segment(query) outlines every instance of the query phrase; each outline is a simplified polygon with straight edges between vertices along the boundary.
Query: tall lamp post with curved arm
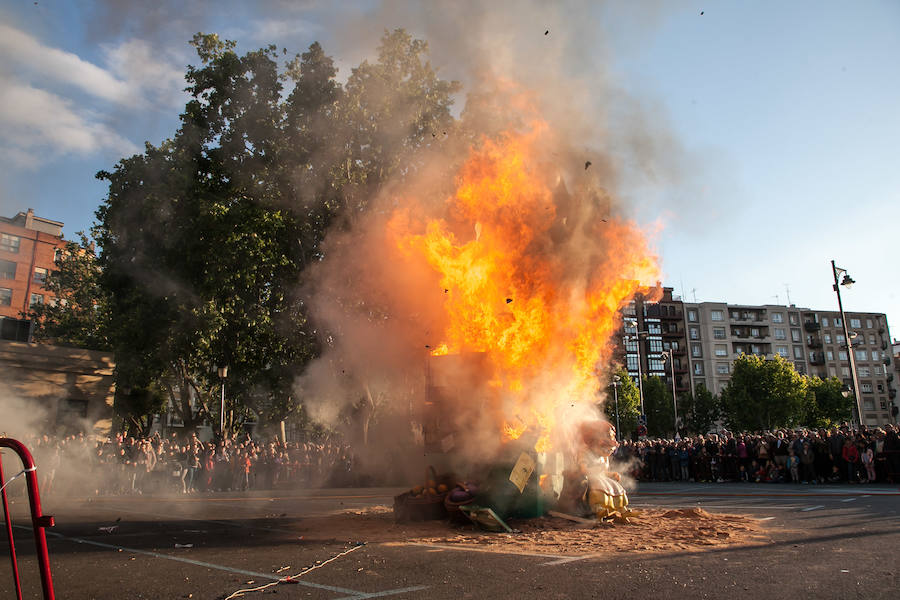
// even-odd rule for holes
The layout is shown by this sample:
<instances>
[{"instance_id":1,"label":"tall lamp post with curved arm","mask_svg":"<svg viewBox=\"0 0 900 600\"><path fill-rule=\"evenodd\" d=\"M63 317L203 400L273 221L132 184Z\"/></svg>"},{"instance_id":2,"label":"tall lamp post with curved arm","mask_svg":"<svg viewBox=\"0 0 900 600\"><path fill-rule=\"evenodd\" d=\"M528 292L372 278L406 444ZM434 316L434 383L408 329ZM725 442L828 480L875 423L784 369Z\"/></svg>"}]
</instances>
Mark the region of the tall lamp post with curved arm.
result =
<instances>
[{"instance_id":1,"label":"tall lamp post with curved arm","mask_svg":"<svg viewBox=\"0 0 900 600\"><path fill-rule=\"evenodd\" d=\"M611 384L614 388L615 413L616 419L616 437L617 441L621 441L620 426L619 414L618 401L618 397L617 390L621 380L618 375L614 375Z\"/></svg>"},{"instance_id":2,"label":"tall lamp post with curved arm","mask_svg":"<svg viewBox=\"0 0 900 600\"><path fill-rule=\"evenodd\" d=\"M862 405L854 352L851 335L849 331L847 321L844 313L840 291L840 287L843 286L849 289L855 281L849 275L846 269L837 267L833 259L831 262L834 280L833 288L837 296L839 311L841 318L842 326L848 354L853 391L857 412L857 421L858 425L862 425L863 421ZM841 278L839 283L839 275Z\"/></svg>"},{"instance_id":3,"label":"tall lamp post with curved arm","mask_svg":"<svg viewBox=\"0 0 900 600\"><path fill-rule=\"evenodd\" d=\"M637 331L638 324L636 319L627 319L624 323L635 329L635 334L625 334L625 340L629 341L633 340L637 342L638 366L638 382L641 414L646 421L646 415L644 403L644 398L642 381L643 377L642 366L641 338L649 335L649 331Z\"/></svg>"},{"instance_id":4,"label":"tall lamp post with curved arm","mask_svg":"<svg viewBox=\"0 0 900 600\"><path fill-rule=\"evenodd\" d=\"M662 352L663 360L669 362L670 366L672 382L673 405L674 415L674 432L676 439L678 436L678 423L677 400L675 372L675 363L673 351L671 349Z\"/></svg>"}]
</instances>

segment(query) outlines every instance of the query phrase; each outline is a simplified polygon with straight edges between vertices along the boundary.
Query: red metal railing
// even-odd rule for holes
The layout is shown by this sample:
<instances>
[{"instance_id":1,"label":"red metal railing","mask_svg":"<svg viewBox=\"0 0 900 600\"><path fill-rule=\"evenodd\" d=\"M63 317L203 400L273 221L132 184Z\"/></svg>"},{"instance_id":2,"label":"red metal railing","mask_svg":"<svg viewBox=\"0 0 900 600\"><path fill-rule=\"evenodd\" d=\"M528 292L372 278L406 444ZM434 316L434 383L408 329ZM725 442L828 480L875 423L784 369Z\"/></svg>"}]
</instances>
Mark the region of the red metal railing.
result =
<instances>
[{"instance_id":1,"label":"red metal railing","mask_svg":"<svg viewBox=\"0 0 900 600\"><path fill-rule=\"evenodd\" d=\"M10 481L24 473L26 480L37 556L41 578L44 600L54 600L54 595L46 537L44 529L54 525L54 517L42 513L38 488L38 481L34 461L30 452L21 442L10 438L0 438L0 448L6 447L12 449L19 456L24 467L23 471L13 477ZM6 488L7 483L4 479L2 465L2 455L0 455L0 494L2 501L9 545L12 568L18 600L22 600L22 593L12 529L12 520L9 512Z\"/></svg>"}]
</instances>

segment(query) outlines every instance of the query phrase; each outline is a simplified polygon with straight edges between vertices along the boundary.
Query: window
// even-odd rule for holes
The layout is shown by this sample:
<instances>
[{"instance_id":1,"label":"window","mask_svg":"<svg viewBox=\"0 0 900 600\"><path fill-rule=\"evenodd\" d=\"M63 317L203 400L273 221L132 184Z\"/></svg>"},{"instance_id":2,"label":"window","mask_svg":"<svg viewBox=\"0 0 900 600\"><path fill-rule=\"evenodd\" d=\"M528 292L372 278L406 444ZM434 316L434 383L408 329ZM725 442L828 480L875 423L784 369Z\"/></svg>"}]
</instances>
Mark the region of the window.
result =
<instances>
[{"instance_id":1,"label":"window","mask_svg":"<svg viewBox=\"0 0 900 600\"><path fill-rule=\"evenodd\" d=\"M696 340L700 339L699 330L697 327L691 327L690 330L690 339L695 340Z\"/></svg>"},{"instance_id":2,"label":"window","mask_svg":"<svg viewBox=\"0 0 900 600\"><path fill-rule=\"evenodd\" d=\"M787 346L776 346L776 353L780 356L784 358L788 358L789 355Z\"/></svg>"},{"instance_id":3,"label":"window","mask_svg":"<svg viewBox=\"0 0 900 600\"><path fill-rule=\"evenodd\" d=\"M797 314L796 313L793 313L789 314L789 321L791 325L799 325L799 318Z\"/></svg>"},{"instance_id":4,"label":"window","mask_svg":"<svg viewBox=\"0 0 900 600\"><path fill-rule=\"evenodd\" d=\"M716 339L726 339L726 331L724 327L713 327L713 337Z\"/></svg>"},{"instance_id":5,"label":"window","mask_svg":"<svg viewBox=\"0 0 900 600\"><path fill-rule=\"evenodd\" d=\"M798 342L798 344L801 340L800 331L799 329L791 329L791 337L793 342Z\"/></svg>"},{"instance_id":6,"label":"window","mask_svg":"<svg viewBox=\"0 0 900 600\"><path fill-rule=\"evenodd\" d=\"M880 376L884 374L884 370L882 366L880 365L876 365L874 369L875 375Z\"/></svg>"},{"instance_id":7,"label":"window","mask_svg":"<svg viewBox=\"0 0 900 600\"><path fill-rule=\"evenodd\" d=\"M762 351L761 347L757 345L752 345L751 348L751 353L755 355L760 355L764 354Z\"/></svg>"},{"instance_id":8,"label":"window","mask_svg":"<svg viewBox=\"0 0 900 600\"><path fill-rule=\"evenodd\" d=\"M861 326L861 320L857 318L851 318L850 321L850 327L855 328L860 328Z\"/></svg>"},{"instance_id":9,"label":"window","mask_svg":"<svg viewBox=\"0 0 900 600\"><path fill-rule=\"evenodd\" d=\"M12 261L0 260L0 279L15 279L16 271L16 263Z\"/></svg>"},{"instance_id":10,"label":"window","mask_svg":"<svg viewBox=\"0 0 900 600\"><path fill-rule=\"evenodd\" d=\"M725 375L729 374L729 364L727 363L717 363L716 367L717 373L717 374L721 375Z\"/></svg>"},{"instance_id":11,"label":"window","mask_svg":"<svg viewBox=\"0 0 900 600\"><path fill-rule=\"evenodd\" d=\"M703 369L703 363L701 362L694 362L693 365L693 371L694 375L702 375L704 374Z\"/></svg>"},{"instance_id":12,"label":"window","mask_svg":"<svg viewBox=\"0 0 900 600\"><path fill-rule=\"evenodd\" d=\"M847 361L848 359L848 355L846 351L844 350L839 350L838 355L838 359L841 361Z\"/></svg>"},{"instance_id":13,"label":"window","mask_svg":"<svg viewBox=\"0 0 900 600\"><path fill-rule=\"evenodd\" d=\"M47 277L47 269L39 267L35 267L34 272L33 278L33 282L40 285L44 285Z\"/></svg>"},{"instance_id":14,"label":"window","mask_svg":"<svg viewBox=\"0 0 900 600\"><path fill-rule=\"evenodd\" d=\"M794 346L793 349L794 358L797 359L803 359L804 357L803 348L798 346Z\"/></svg>"},{"instance_id":15,"label":"window","mask_svg":"<svg viewBox=\"0 0 900 600\"><path fill-rule=\"evenodd\" d=\"M828 327L829 320L828 317L822 317L821 322L822 326L824 327Z\"/></svg>"},{"instance_id":16,"label":"window","mask_svg":"<svg viewBox=\"0 0 900 600\"><path fill-rule=\"evenodd\" d=\"M695 379L694 382L694 387L697 388L701 387L701 386L705 388L707 387L706 384L705 379Z\"/></svg>"},{"instance_id":17,"label":"window","mask_svg":"<svg viewBox=\"0 0 900 600\"><path fill-rule=\"evenodd\" d=\"M719 310L712 310L710 313L711 320L714 321L722 321L724 320L723 311Z\"/></svg>"},{"instance_id":18,"label":"window","mask_svg":"<svg viewBox=\"0 0 900 600\"><path fill-rule=\"evenodd\" d=\"M849 377L850 373L849 371L849 367L842 367L841 370L841 376L845 378Z\"/></svg>"},{"instance_id":19,"label":"window","mask_svg":"<svg viewBox=\"0 0 900 600\"><path fill-rule=\"evenodd\" d=\"M884 399L880 399L880 404L881 410L886 410L887 408L886 402Z\"/></svg>"},{"instance_id":20,"label":"window","mask_svg":"<svg viewBox=\"0 0 900 600\"><path fill-rule=\"evenodd\" d=\"M671 349L677 351L680 349L680 345L678 341L676 340L671 342Z\"/></svg>"},{"instance_id":21,"label":"window","mask_svg":"<svg viewBox=\"0 0 900 600\"><path fill-rule=\"evenodd\" d=\"M638 371L638 357L635 355L627 355L626 359L627 369L630 371Z\"/></svg>"},{"instance_id":22,"label":"window","mask_svg":"<svg viewBox=\"0 0 900 600\"><path fill-rule=\"evenodd\" d=\"M662 359L652 358L648 360L649 366L650 371L664 371L665 369Z\"/></svg>"},{"instance_id":23,"label":"window","mask_svg":"<svg viewBox=\"0 0 900 600\"><path fill-rule=\"evenodd\" d=\"M663 348L662 347L662 339L649 339L649 346L650 350L648 351L655 353L662 352Z\"/></svg>"},{"instance_id":24,"label":"window","mask_svg":"<svg viewBox=\"0 0 900 600\"><path fill-rule=\"evenodd\" d=\"M735 345L734 348L734 355L739 356L744 353L744 347L741 345Z\"/></svg>"},{"instance_id":25,"label":"window","mask_svg":"<svg viewBox=\"0 0 900 600\"><path fill-rule=\"evenodd\" d=\"M872 384L870 383L862 383L860 384L861 388L862 393L872 393L873 391Z\"/></svg>"},{"instance_id":26,"label":"window","mask_svg":"<svg viewBox=\"0 0 900 600\"><path fill-rule=\"evenodd\" d=\"M18 254L20 246L21 238L18 236L2 233L0 236L0 250Z\"/></svg>"},{"instance_id":27,"label":"window","mask_svg":"<svg viewBox=\"0 0 900 600\"><path fill-rule=\"evenodd\" d=\"M868 360L868 352L865 350L856 350L855 353L856 359L862 361Z\"/></svg>"},{"instance_id":28,"label":"window","mask_svg":"<svg viewBox=\"0 0 900 600\"><path fill-rule=\"evenodd\" d=\"M861 367L858 369L858 373L859 377L869 377L870 375L870 371L869 367Z\"/></svg>"},{"instance_id":29,"label":"window","mask_svg":"<svg viewBox=\"0 0 900 600\"><path fill-rule=\"evenodd\" d=\"M864 402L864 410L869 411L875 410L874 409L874 400L870 399L865 399Z\"/></svg>"},{"instance_id":30,"label":"window","mask_svg":"<svg viewBox=\"0 0 900 600\"><path fill-rule=\"evenodd\" d=\"M831 344L832 343L830 334L827 333L823 335L824 343L829 344Z\"/></svg>"},{"instance_id":31,"label":"window","mask_svg":"<svg viewBox=\"0 0 900 600\"><path fill-rule=\"evenodd\" d=\"M802 375L806 374L806 368L804 363L794 363L794 367L797 372Z\"/></svg>"},{"instance_id":32,"label":"window","mask_svg":"<svg viewBox=\"0 0 900 600\"><path fill-rule=\"evenodd\" d=\"M751 328L750 332L751 337L756 337L756 338L760 337L760 330L757 328Z\"/></svg>"},{"instance_id":33,"label":"window","mask_svg":"<svg viewBox=\"0 0 900 600\"><path fill-rule=\"evenodd\" d=\"M776 340L785 340L786 338L786 333L785 329L781 328L776 328L774 331L774 336Z\"/></svg>"},{"instance_id":34,"label":"window","mask_svg":"<svg viewBox=\"0 0 900 600\"><path fill-rule=\"evenodd\" d=\"M830 366L828 368L828 372L829 376L834 377L838 376L837 375L837 371L834 367Z\"/></svg>"},{"instance_id":35,"label":"window","mask_svg":"<svg viewBox=\"0 0 900 600\"><path fill-rule=\"evenodd\" d=\"M716 344L715 347L715 356L724 357L728 356L727 346L723 344Z\"/></svg>"},{"instance_id":36,"label":"window","mask_svg":"<svg viewBox=\"0 0 900 600\"><path fill-rule=\"evenodd\" d=\"M693 357L698 357L696 358L702 357L702 349L700 344L691 344L691 353Z\"/></svg>"},{"instance_id":37,"label":"window","mask_svg":"<svg viewBox=\"0 0 900 600\"><path fill-rule=\"evenodd\" d=\"M772 322L775 323L783 323L783 314L781 313L772 313Z\"/></svg>"},{"instance_id":38,"label":"window","mask_svg":"<svg viewBox=\"0 0 900 600\"><path fill-rule=\"evenodd\" d=\"M730 314L730 318L733 320L738 320L740 319L740 315L738 311L731 311Z\"/></svg>"},{"instance_id":39,"label":"window","mask_svg":"<svg viewBox=\"0 0 900 600\"><path fill-rule=\"evenodd\" d=\"M873 321L870 319L866 319L866 328L870 329L873 328Z\"/></svg>"},{"instance_id":40,"label":"window","mask_svg":"<svg viewBox=\"0 0 900 600\"><path fill-rule=\"evenodd\" d=\"M7 288L0 288L0 306L11 306L12 296L12 290Z\"/></svg>"},{"instance_id":41,"label":"window","mask_svg":"<svg viewBox=\"0 0 900 600\"><path fill-rule=\"evenodd\" d=\"M689 309L687 313L689 322L697 322L697 311L694 309Z\"/></svg>"},{"instance_id":42,"label":"window","mask_svg":"<svg viewBox=\"0 0 900 600\"><path fill-rule=\"evenodd\" d=\"M879 393L883 393L885 391L884 388L884 384L882 383L877 383L876 388Z\"/></svg>"},{"instance_id":43,"label":"window","mask_svg":"<svg viewBox=\"0 0 900 600\"><path fill-rule=\"evenodd\" d=\"M870 345L875 345L876 343L874 334L869 334L868 339L869 346Z\"/></svg>"},{"instance_id":44,"label":"window","mask_svg":"<svg viewBox=\"0 0 900 600\"><path fill-rule=\"evenodd\" d=\"M843 334L836 334L835 337L836 343L841 344L841 345L845 344L845 338Z\"/></svg>"},{"instance_id":45,"label":"window","mask_svg":"<svg viewBox=\"0 0 900 600\"><path fill-rule=\"evenodd\" d=\"M834 317L833 322L834 327L842 327L842 320L838 317Z\"/></svg>"},{"instance_id":46,"label":"window","mask_svg":"<svg viewBox=\"0 0 900 600\"><path fill-rule=\"evenodd\" d=\"M660 323L651 322L647 324L649 334L660 335L662 331Z\"/></svg>"},{"instance_id":47,"label":"window","mask_svg":"<svg viewBox=\"0 0 900 600\"><path fill-rule=\"evenodd\" d=\"M826 352L826 356L827 360L831 361L834 360L834 355L833 351L829 350L827 351Z\"/></svg>"},{"instance_id":48,"label":"window","mask_svg":"<svg viewBox=\"0 0 900 600\"><path fill-rule=\"evenodd\" d=\"M43 304L44 300L44 295L35 293L32 293L30 299L30 306L34 306Z\"/></svg>"},{"instance_id":49,"label":"window","mask_svg":"<svg viewBox=\"0 0 900 600\"><path fill-rule=\"evenodd\" d=\"M638 353L638 344L637 340L630 339L625 342L625 346L626 352L634 353Z\"/></svg>"},{"instance_id":50,"label":"window","mask_svg":"<svg viewBox=\"0 0 900 600\"><path fill-rule=\"evenodd\" d=\"M877 351L872 351L871 353L872 361L878 361L879 359L879 352ZM866 351L860 351L864 353Z\"/></svg>"}]
</instances>

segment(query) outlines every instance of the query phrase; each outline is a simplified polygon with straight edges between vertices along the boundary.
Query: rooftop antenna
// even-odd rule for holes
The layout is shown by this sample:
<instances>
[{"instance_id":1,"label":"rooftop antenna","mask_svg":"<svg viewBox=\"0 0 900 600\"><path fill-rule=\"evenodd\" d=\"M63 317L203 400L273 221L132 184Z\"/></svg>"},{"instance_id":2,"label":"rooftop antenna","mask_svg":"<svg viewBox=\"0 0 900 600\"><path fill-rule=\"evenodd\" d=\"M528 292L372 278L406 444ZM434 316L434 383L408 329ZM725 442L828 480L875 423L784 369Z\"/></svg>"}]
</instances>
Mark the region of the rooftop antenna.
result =
<instances>
[{"instance_id":1,"label":"rooftop antenna","mask_svg":"<svg viewBox=\"0 0 900 600\"><path fill-rule=\"evenodd\" d=\"M787 302L789 306L793 305L790 298L790 293L789 284L785 283L784 285L786 290L787 298Z\"/></svg>"},{"instance_id":2,"label":"rooftop antenna","mask_svg":"<svg viewBox=\"0 0 900 600\"><path fill-rule=\"evenodd\" d=\"M780 299L778 294L776 294L773 296L776 300L776 305L779 305L780 303Z\"/></svg>"},{"instance_id":3,"label":"rooftop antenna","mask_svg":"<svg viewBox=\"0 0 900 600\"><path fill-rule=\"evenodd\" d=\"M696 292L697 291L696 288L692 288L691 293L692 291L693 301L695 303L697 303Z\"/></svg>"}]
</instances>

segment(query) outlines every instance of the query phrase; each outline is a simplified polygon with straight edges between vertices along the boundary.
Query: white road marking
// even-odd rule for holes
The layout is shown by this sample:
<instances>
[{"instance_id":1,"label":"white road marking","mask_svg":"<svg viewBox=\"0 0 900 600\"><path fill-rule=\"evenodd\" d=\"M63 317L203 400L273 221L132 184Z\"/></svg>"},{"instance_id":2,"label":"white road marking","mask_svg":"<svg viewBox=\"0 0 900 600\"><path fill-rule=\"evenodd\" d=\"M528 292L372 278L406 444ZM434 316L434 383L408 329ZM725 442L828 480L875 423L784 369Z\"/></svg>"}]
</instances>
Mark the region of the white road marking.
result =
<instances>
[{"instance_id":1,"label":"white road marking","mask_svg":"<svg viewBox=\"0 0 900 600\"><path fill-rule=\"evenodd\" d=\"M824 505L818 505L814 506L801 509L802 512L808 512L816 510L825 508Z\"/></svg>"},{"instance_id":2,"label":"white road marking","mask_svg":"<svg viewBox=\"0 0 900 600\"><path fill-rule=\"evenodd\" d=\"M859 498L854 497L853 498L849 498L841 500L841 502L846 503L855 501Z\"/></svg>"},{"instance_id":3,"label":"white road marking","mask_svg":"<svg viewBox=\"0 0 900 600\"><path fill-rule=\"evenodd\" d=\"M764 517L755 519L758 521L766 521L775 519L775 517L774 516L770 516L768 517Z\"/></svg>"},{"instance_id":4,"label":"white road marking","mask_svg":"<svg viewBox=\"0 0 900 600\"><path fill-rule=\"evenodd\" d=\"M222 565L182 557L99 542L85 539L66 536L56 532L46 531L46 535L56 539L136 554L185 563L206 568L229 572L236 574L274 581L282 580L282 577L272 574L234 568ZM429 586L419 586L374 592L355 591L351 589L314 583L295 578L291 583L307 587L325 590L348 595L338 600L345 600L384 597L414 591L425 590ZM14 525L15 528L32 531L32 527Z\"/></svg>"}]
</instances>

